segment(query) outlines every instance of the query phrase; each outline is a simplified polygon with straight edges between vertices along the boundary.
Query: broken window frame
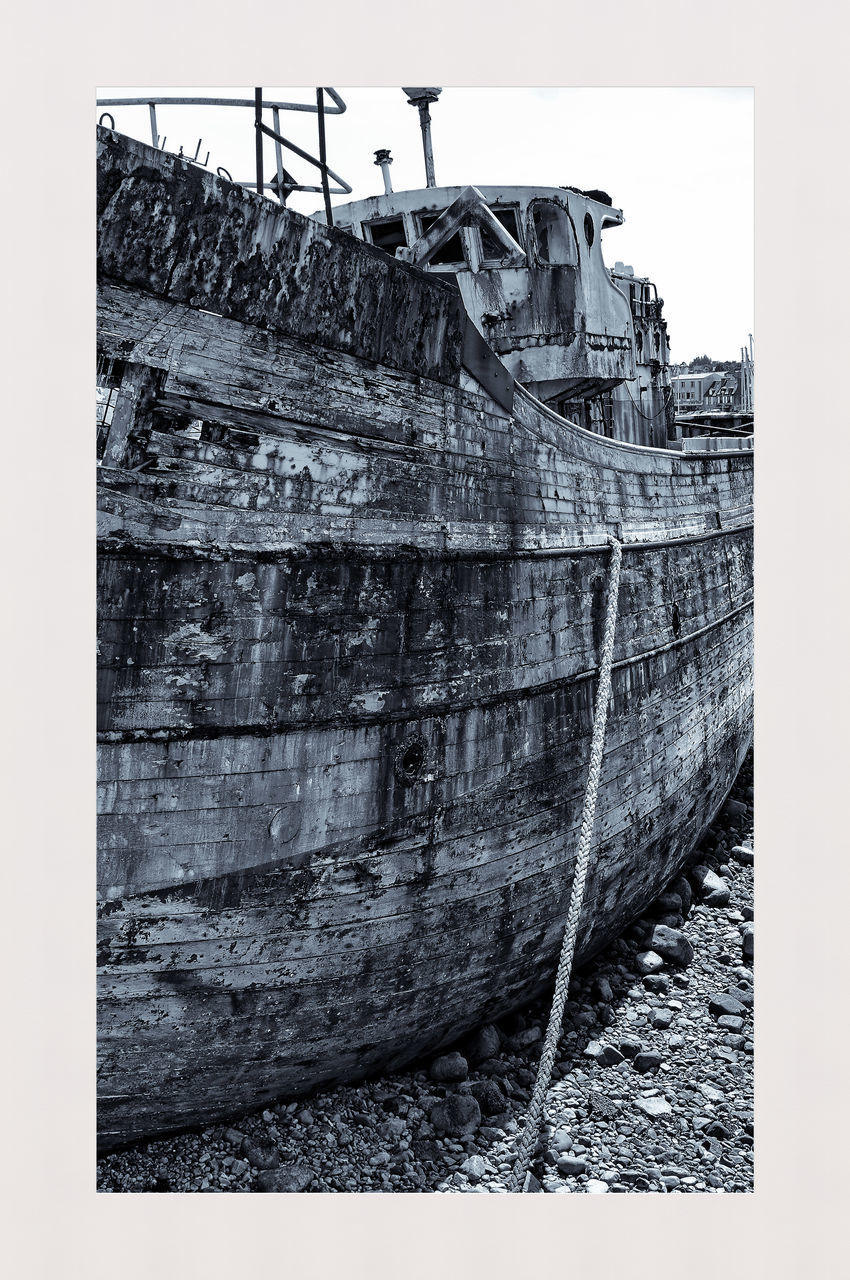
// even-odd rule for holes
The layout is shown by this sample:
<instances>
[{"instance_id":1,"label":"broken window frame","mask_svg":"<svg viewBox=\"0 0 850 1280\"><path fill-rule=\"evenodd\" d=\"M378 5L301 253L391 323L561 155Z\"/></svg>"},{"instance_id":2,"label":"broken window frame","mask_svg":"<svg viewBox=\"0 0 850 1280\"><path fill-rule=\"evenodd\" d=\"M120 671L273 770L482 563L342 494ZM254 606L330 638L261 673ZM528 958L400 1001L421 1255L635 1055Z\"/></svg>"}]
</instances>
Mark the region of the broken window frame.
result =
<instances>
[{"instance_id":1,"label":"broken window frame","mask_svg":"<svg viewBox=\"0 0 850 1280\"><path fill-rule=\"evenodd\" d=\"M461 227L427 264L427 269L449 271L467 269L469 265L467 257L468 250L462 233L470 229ZM445 209L434 210L430 209L418 210L413 216L416 229L416 238L423 237L436 220L444 213ZM440 255L447 251L456 239L461 248L461 259L439 260Z\"/></svg>"},{"instance_id":2,"label":"broken window frame","mask_svg":"<svg viewBox=\"0 0 850 1280\"><path fill-rule=\"evenodd\" d=\"M382 245L376 243L373 236L373 228L393 223L400 223L404 238L403 247L409 247L412 242L411 231L407 218L402 212L361 222L361 229L364 241L385 252L388 257L395 257L395 250L403 245L394 245L392 254Z\"/></svg>"},{"instance_id":3,"label":"broken window frame","mask_svg":"<svg viewBox=\"0 0 850 1280\"><path fill-rule=\"evenodd\" d=\"M522 210L519 203L489 205L490 210L509 234L514 238L521 248L525 249L525 245L521 227L522 221ZM503 249L501 253L495 256L488 256L485 252L484 243L483 228L477 227L477 247L479 254L480 264L485 267L495 265L508 256L508 249ZM506 226L499 216L502 213L509 213L513 215L515 225L513 229Z\"/></svg>"}]
</instances>

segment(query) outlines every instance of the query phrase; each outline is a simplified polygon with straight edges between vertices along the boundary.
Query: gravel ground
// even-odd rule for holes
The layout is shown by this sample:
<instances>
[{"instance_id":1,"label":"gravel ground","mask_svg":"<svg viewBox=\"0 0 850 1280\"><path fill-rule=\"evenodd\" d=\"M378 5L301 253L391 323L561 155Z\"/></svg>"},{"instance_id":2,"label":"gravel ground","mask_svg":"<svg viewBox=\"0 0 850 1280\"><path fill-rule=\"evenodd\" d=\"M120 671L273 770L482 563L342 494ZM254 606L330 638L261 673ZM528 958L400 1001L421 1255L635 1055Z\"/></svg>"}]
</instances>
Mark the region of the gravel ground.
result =
<instances>
[{"instance_id":1,"label":"gravel ground","mask_svg":"<svg viewBox=\"0 0 850 1280\"><path fill-rule=\"evenodd\" d=\"M753 865L752 756L743 765L729 800L684 871L641 919L573 976L561 1042L529 1189L552 1193L744 1192L753 1190ZM306 1102L284 1103L202 1131L161 1139L108 1155L97 1163L97 1188L104 1192L157 1191L253 1191L505 1193L515 1147L534 1081L548 1013L549 996L476 1033L419 1069L319 1093Z\"/></svg>"}]
</instances>

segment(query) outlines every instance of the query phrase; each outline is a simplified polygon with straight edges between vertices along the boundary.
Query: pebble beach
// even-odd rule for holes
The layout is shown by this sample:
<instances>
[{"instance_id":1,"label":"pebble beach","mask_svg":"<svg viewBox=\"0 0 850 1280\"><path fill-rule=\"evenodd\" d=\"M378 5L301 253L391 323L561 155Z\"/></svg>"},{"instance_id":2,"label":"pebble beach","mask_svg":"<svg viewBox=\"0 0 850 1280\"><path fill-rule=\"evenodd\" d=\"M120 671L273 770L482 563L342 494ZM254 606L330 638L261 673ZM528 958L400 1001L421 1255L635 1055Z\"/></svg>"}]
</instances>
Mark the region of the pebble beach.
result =
<instances>
[{"instance_id":1,"label":"pebble beach","mask_svg":"<svg viewBox=\"0 0 850 1280\"><path fill-rule=\"evenodd\" d=\"M752 759L749 755L722 810L685 867L653 905L619 937L573 975L556 1064L526 1191L556 1194L721 1194L753 1191L753 1017L754 867ZM549 994L497 1023L485 1025L440 1055L401 1072L234 1117L228 1123L135 1145L97 1161L98 1192L374 1192L507 1194L519 1135L535 1078L549 1011Z\"/></svg>"}]
</instances>

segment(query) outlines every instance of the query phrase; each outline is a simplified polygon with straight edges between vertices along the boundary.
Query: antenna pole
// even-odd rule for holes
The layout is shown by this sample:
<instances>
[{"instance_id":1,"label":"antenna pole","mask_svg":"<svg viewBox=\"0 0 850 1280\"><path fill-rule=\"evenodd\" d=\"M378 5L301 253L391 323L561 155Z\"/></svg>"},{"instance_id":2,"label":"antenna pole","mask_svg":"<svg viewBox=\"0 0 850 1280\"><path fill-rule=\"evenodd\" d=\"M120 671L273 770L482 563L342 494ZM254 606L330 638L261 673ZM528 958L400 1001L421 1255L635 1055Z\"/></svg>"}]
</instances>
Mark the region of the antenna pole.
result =
<instances>
[{"instance_id":1,"label":"antenna pole","mask_svg":"<svg viewBox=\"0 0 850 1280\"><path fill-rule=\"evenodd\" d=\"M442 90L438 88L402 88L410 104L418 108L423 145L426 175L426 186L432 188L436 186L433 151L431 139L429 103L436 101Z\"/></svg>"}]
</instances>

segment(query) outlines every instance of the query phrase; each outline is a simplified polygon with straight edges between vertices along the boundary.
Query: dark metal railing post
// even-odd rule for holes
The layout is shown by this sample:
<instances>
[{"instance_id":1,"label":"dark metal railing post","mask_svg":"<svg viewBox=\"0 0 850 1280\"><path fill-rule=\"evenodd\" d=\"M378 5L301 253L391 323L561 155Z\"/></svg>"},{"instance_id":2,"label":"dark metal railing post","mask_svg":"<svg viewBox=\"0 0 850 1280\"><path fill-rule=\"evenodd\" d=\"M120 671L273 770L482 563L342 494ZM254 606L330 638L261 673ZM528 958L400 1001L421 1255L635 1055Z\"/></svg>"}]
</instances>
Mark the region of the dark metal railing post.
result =
<instances>
[{"instance_id":1,"label":"dark metal railing post","mask_svg":"<svg viewBox=\"0 0 850 1280\"><path fill-rule=\"evenodd\" d=\"M256 189L258 193L262 195L264 190L263 173L263 145L262 122L262 88L255 88L255 119L256 141L256 160L257 182Z\"/></svg>"},{"instance_id":2,"label":"dark metal railing post","mask_svg":"<svg viewBox=\"0 0 850 1280\"><path fill-rule=\"evenodd\" d=\"M334 225L332 207L331 208L326 157L325 123L324 108L324 90L320 87L316 92L318 115L319 155L321 170L321 177L325 208L327 225L331 227Z\"/></svg>"},{"instance_id":3,"label":"dark metal railing post","mask_svg":"<svg viewBox=\"0 0 850 1280\"><path fill-rule=\"evenodd\" d=\"M282 157L282 149L280 141L280 125L279 108L273 107L273 122L275 134L275 148L276 170L278 189L278 199L281 204L285 204L286 196L284 190L284 185L285 181Z\"/></svg>"}]
</instances>

